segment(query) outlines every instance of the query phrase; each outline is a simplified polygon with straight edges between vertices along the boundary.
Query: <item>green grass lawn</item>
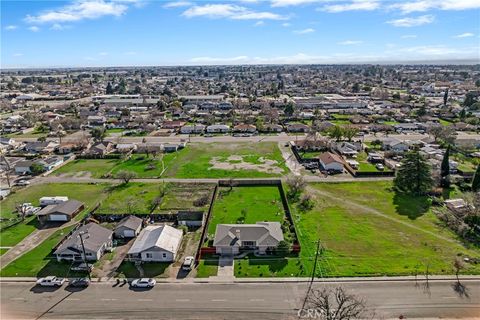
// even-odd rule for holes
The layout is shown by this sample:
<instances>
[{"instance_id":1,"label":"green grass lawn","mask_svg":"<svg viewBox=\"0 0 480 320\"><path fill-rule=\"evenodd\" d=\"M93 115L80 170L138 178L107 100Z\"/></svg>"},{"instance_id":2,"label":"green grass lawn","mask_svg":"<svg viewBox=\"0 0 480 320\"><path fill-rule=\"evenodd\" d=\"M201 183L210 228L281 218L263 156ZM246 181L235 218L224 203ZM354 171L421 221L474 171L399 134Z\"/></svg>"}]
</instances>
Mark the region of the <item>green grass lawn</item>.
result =
<instances>
[{"instance_id":1,"label":"green grass lawn","mask_svg":"<svg viewBox=\"0 0 480 320\"><path fill-rule=\"evenodd\" d=\"M191 144L181 151L173 154L174 158L166 164L167 169L164 177L189 178L225 178L234 177L238 178L247 177L265 177L280 176L286 174L288 170L284 163L281 153L276 143L264 142L258 143L211 143ZM260 170L261 158L276 161L276 163L264 171ZM223 169L215 168L211 162L215 159L221 163L231 167ZM241 161L255 166L247 169L238 167ZM227 160L232 156L241 156L243 160ZM279 173L273 170L280 168Z\"/></svg>"},{"instance_id":2,"label":"green grass lawn","mask_svg":"<svg viewBox=\"0 0 480 320\"><path fill-rule=\"evenodd\" d=\"M169 276L165 272L168 267L171 263L156 263L153 262L149 263L145 263L141 265L144 270L144 277L151 278L164 278ZM136 278L140 277L140 275L137 268L135 267L133 262L124 261L119 267L116 271L118 277L123 278Z\"/></svg>"},{"instance_id":3,"label":"green grass lawn","mask_svg":"<svg viewBox=\"0 0 480 320\"><path fill-rule=\"evenodd\" d=\"M447 120L441 119L439 119L439 123L443 126L447 126L452 125L452 122Z\"/></svg>"},{"instance_id":4,"label":"green grass lawn","mask_svg":"<svg viewBox=\"0 0 480 320\"><path fill-rule=\"evenodd\" d=\"M135 172L138 178L156 178L161 176L163 171L170 162L174 157L176 153L170 153L158 156L155 158L152 156L147 157L146 155L142 154L135 154L129 159L124 161L120 161L111 169L110 173L113 177L119 171L123 170Z\"/></svg>"},{"instance_id":5,"label":"green grass lawn","mask_svg":"<svg viewBox=\"0 0 480 320\"><path fill-rule=\"evenodd\" d=\"M14 246L17 244L27 236L37 229L38 223L36 217L29 217L23 222L11 227L4 230L0 233L0 245L8 247L9 246Z\"/></svg>"},{"instance_id":6,"label":"green grass lawn","mask_svg":"<svg viewBox=\"0 0 480 320\"><path fill-rule=\"evenodd\" d=\"M375 164L368 162L367 157L368 159L368 155L366 152L362 151L357 154L357 158L356 159L359 163L358 171L361 172L374 172L381 171L376 168ZM391 171L390 169L385 166L384 165L385 169L382 171Z\"/></svg>"},{"instance_id":7,"label":"green grass lawn","mask_svg":"<svg viewBox=\"0 0 480 320\"><path fill-rule=\"evenodd\" d=\"M9 249L3 248L1 249L0 250L0 256L7 252Z\"/></svg>"},{"instance_id":8,"label":"green grass lawn","mask_svg":"<svg viewBox=\"0 0 480 320\"><path fill-rule=\"evenodd\" d=\"M303 159L313 159L318 157L322 152L318 151L308 151L304 152L300 151L299 154Z\"/></svg>"},{"instance_id":9,"label":"green grass lawn","mask_svg":"<svg viewBox=\"0 0 480 320\"><path fill-rule=\"evenodd\" d=\"M12 262L0 271L0 276L5 277L10 277L21 276L28 277L54 275L61 277L65 277L69 275L73 275L69 270L70 263L58 263L53 255L53 249L66 235L73 227L68 227L57 231L51 236L38 246Z\"/></svg>"},{"instance_id":10,"label":"green grass lawn","mask_svg":"<svg viewBox=\"0 0 480 320\"><path fill-rule=\"evenodd\" d=\"M214 234L216 229L216 224L235 224L242 216L242 211L245 211L245 223L249 224L264 221L283 221L284 215L284 211L278 187L274 186L246 186L244 187L234 187L230 192L228 187L224 187L220 188L213 206L213 210L208 229L209 234Z\"/></svg>"},{"instance_id":11,"label":"green grass lawn","mask_svg":"<svg viewBox=\"0 0 480 320\"><path fill-rule=\"evenodd\" d=\"M195 210L204 211L208 209L214 186L210 184L191 184L169 183L162 184L152 183L144 183L130 182L128 185L122 184L110 187L108 195L96 212L107 214L120 214L135 213L139 214L162 213L175 212L179 210ZM160 191L163 187L166 192L159 205L155 209L154 200L160 196ZM206 195L209 199L205 205L196 206L195 201Z\"/></svg>"},{"instance_id":12,"label":"green grass lawn","mask_svg":"<svg viewBox=\"0 0 480 320\"><path fill-rule=\"evenodd\" d=\"M244 258L235 260L234 269L234 273L236 277L295 277L306 276L303 264L300 258L296 257L273 256L257 257L252 255L248 255Z\"/></svg>"},{"instance_id":13,"label":"green grass lawn","mask_svg":"<svg viewBox=\"0 0 480 320\"><path fill-rule=\"evenodd\" d=\"M92 178L100 178L109 173L120 161L119 159L76 159L55 170L54 175L65 175L72 176L80 174L90 173Z\"/></svg>"},{"instance_id":14,"label":"green grass lawn","mask_svg":"<svg viewBox=\"0 0 480 320\"><path fill-rule=\"evenodd\" d=\"M431 211L425 198L413 198L406 196L396 196L390 190L391 182L383 181L379 182L366 182L319 184L312 184L312 188L335 195L342 194L338 201L315 194L316 200L315 208L311 212L294 214L302 250L300 256L307 272L311 271L315 249L315 243L319 238L325 249L319 260L319 272L325 276L350 276L401 275L414 274L416 269L420 273L424 273L427 264L431 274L453 274L452 264L457 254L480 258L480 251L476 249L468 249L456 241L456 236L441 225L436 217ZM343 198L368 207L376 209L397 221L378 216L361 208L352 207L342 201ZM480 266L471 265L464 273L480 274ZM418 230L402 224L403 221L423 230ZM452 242L442 239L449 238Z\"/></svg>"},{"instance_id":15,"label":"green grass lawn","mask_svg":"<svg viewBox=\"0 0 480 320\"><path fill-rule=\"evenodd\" d=\"M200 260L197 269L196 278L207 278L211 276L215 276L217 275L218 267L218 258L214 257L207 256L205 259Z\"/></svg>"}]
</instances>

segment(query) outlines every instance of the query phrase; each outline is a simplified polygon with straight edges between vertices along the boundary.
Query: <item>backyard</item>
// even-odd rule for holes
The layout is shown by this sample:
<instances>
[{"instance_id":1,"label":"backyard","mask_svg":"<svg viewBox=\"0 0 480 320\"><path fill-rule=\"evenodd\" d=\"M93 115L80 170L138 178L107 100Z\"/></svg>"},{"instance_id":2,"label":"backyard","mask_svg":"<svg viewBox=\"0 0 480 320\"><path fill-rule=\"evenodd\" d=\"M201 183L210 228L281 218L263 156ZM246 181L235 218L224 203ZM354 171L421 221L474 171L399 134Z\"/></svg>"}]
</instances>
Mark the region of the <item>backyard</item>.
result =
<instances>
[{"instance_id":1,"label":"backyard","mask_svg":"<svg viewBox=\"0 0 480 320\"><path fill-rule=\"evenodd\" d=\"M208 234L215 235L216 224L227 224L244 223L249 224L264 221L275 221L282 222L284 218L284 211L280 196L279 190L277 186L244 186L240 187L233 187L230 191L230 187L223 187L219 188L217 197L214 203L211 217L208 229Z\"/></svg>"},{"instance_id":2,"label":"backyard","mask_svg":"<svg viewBox=\"0 0 480 320\"><path fill-rule=\"evenodd\" d=\"M264 177L281 176L287 173L287 168L281 153L276 143L264 142L254 144L242 143L214 143L190 144L186 149L176 153L175 159L166 164L167 169L164 177L187 178L226 178L233 177L237 178L254 177Z\"/></svg>"}]
</instances>

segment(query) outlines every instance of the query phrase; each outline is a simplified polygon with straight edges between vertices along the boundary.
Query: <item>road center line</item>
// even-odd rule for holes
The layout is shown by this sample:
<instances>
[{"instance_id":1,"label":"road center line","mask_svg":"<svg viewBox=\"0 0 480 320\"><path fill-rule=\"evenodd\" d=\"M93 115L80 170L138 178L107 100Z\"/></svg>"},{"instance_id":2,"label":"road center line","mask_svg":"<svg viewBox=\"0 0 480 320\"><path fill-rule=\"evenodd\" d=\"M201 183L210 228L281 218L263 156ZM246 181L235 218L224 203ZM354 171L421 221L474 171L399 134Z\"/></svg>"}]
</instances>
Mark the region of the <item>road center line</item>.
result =
<instances>
[{"instance_id":1,"label":"road center line","mask_svg":"<svg viewBox=\"0 0 480 320\"><path fill-rule=\"evenodd\" d=\"M139 301L154 301L151 299L136 299Z\"/></svg>"},{"instance_id":2,"label":"road center line","mask_svg":"<svg viewBox=\"0 0 480 320\"><path fill-rule=\"evenodd\" d=\"M115 301L119 299L111 298L102 298L101 301Z\"/></svg>"},{"instance_id":3,"label":"road center line","mask_svg":"<svg viewBox=\"0 0 480 320\"><path fill-rule=\"evenodd\" d=\"M190 299L176 299L177 302L186 302L190 301Z\"/></svg>"},{"instance_id":4,"label":"road center line","mask_svg":"<svg viewBox=\"0 0 480 320\"><path fill-rule=\"evenodd\" d=\"M210 301L215 302L224 302L228 300L224 299L213 299Z\"/></svg>"}]
</instances>

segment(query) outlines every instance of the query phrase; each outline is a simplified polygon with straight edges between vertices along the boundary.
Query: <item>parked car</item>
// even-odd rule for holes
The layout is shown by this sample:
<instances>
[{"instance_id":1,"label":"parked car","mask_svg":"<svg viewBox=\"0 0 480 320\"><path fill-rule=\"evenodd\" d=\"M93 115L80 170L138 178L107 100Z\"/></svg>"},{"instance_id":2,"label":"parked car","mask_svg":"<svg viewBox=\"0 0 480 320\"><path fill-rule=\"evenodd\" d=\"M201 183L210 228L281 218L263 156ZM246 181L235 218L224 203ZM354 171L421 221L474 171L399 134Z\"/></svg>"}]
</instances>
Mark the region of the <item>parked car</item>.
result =
<instances>
[{"instance_id":1,"label":"parked car","mask_svg":"<svg viewBox=\"0 0 480 320\"><path fill-rule=\"evenodd\" d=\"M70 270L75 271L91 271L93 268L93 264L80 263L82 264L75 265L70 268Z\"/></svg>"},{"instance_id":2,"label":"parked car","mask_svg":"<svg viewBox=\"0 0 480 320\"><path fill-rule=\"evenodd\" d=\"M155 286L156 282L156 280L151 278L142 278L140 279L136 279L131 282L131 286L133 287L140 288L151 288Z\"/></svg>"},{"instance_id":3,"label":"parked car","mask_svg":"<svg viewBox=\"0 0 480 320\"><path fill-rule=\"evenodd\" d=\"M58 278L55 276L46 276L48 277L41 278L36 281L36 284L42 286L54 286L59 287L63 285L65 281L65 279L63 278Z\"/></svg>"},{"instance_id":4,"label":"parked car","mask_svg":"<svg viewBox=\"0 0 480 320\"><path fill-rule=\"evenodd\" d=\"M90 283L90 280L86 278L78 278L74 279L73 278L70 282L69 280L69 286L74 287L88 287Z\"/></svg>"},{"instance_id":5,"label":"parked car","mask_svg":"<svg viewBox=\"0 0 480 320\"><path fill-rule=\"evenodd\" d=\"M15 182L14 185L15 186L25 186L30 185L30 182L25 180L19 180Z\"/></svg>"},{"instance_id":6,"label":"parked car","mask_svg":"<svg viewBox=\"0 0 480 320\"><path fill-rule=\"evenodd\" d=\"M194 263L194 257L192 256L186 256L182 265L182 269L186 271L188 271L192 270Z\"/></svg>"},{"instance_id":7,"label":"parked car","mask_svg":"<svg viewBox=\"0 0 480 320\"><path fill-rule=\"evenodd\" d=\"M377 170L382 171L384 170L384 166L382 164L378 163L374 166L376 166Z\"/></svg>"}]
</instances>

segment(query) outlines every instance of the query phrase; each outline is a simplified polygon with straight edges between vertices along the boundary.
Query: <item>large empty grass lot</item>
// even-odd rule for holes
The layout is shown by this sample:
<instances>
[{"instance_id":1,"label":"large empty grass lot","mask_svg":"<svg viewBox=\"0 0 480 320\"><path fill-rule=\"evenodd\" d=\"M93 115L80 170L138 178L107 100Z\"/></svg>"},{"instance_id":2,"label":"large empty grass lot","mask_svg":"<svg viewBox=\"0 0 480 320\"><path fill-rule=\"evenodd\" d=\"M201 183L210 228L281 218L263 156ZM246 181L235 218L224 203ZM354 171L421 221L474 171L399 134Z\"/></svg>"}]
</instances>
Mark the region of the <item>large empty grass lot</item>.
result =
<instances>
[{"instance_id":1,"label":"large empty grass lot","mask_svg":"<svg viewBox=\"0 0 480 320\"><path fill-rule=\"evenodd\" d=\"M167 183L163 184L159 183L141 183L131 182L128 184L122 184L113 186L108 189L109 194L96 212L103 214L139 214L162 213L175 212L179 210L207 210L215 186L211 184L191 184ZM197 203L197 200L205 196L209 199L206 202L201 204ZM164 194L161 198L162 190L164 190Z\"/></svg>"},{"instance_id":2,"label":"large empty grass lot","mask_svg":"<svg viewBox=\"0 0 480 320\"><path fill-rule=\"evenodd\" d=\"M400 275L413 274L417 271L424 274L427 264L431 274L453 274L452 264L456 256L480 257L479 248L466 248L457 239L455 235L443 227L431 210L425 198L413 198L406 196L397 196L390 190L391 182L383 181L381 182L365 182L326 184L314 184L310 186L316 200L314 209L307 213L296 213L295 218L302 248L301 257L307 272L311 269L315 252L315 241L320 240L325 250L319 260L319 275L334 276L347 276ZM465 273L480 274L480 265L469 265Z\"/></svg>"},{"instance_id":3,"label":"large empty grass lot","mask_svg":"<svg viewBox=\"0 0 480 320\"><path fill-rule=\"evenodd\" d=\"M209 143L189 144L186 149L174 154L174 160L169 162L165 175L166 177L187 178L223 178L234 177L238 178L247 177L265 177L280 176L287 173L287 168L284 163L281 153L276 143L264 142L258 143Z\"/></svg>"},{"instance_id":4,"label":"large empty grass lot","mask_svg":"<svg viewBox=\"0 0 480 320\"><path fill-rule=\"evenodd\" d=\"M227 187L220 188L213 206L213 211L208 230L208 233L214 235L217 224L222 224L229 223L233 224L242 218L242 211L245 218L243 223L254 223L264 221L282 221L284 217L284 211L278 187L274 186L245 186L241 187L235 187L231 190Z\"/></svg>"}]
</instances>

